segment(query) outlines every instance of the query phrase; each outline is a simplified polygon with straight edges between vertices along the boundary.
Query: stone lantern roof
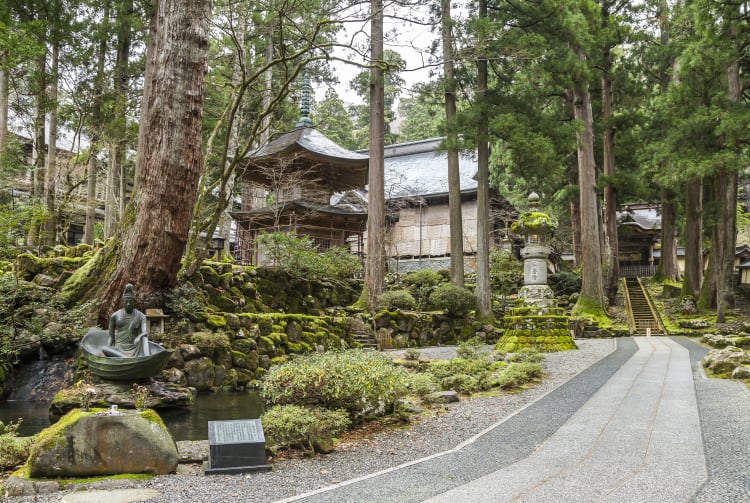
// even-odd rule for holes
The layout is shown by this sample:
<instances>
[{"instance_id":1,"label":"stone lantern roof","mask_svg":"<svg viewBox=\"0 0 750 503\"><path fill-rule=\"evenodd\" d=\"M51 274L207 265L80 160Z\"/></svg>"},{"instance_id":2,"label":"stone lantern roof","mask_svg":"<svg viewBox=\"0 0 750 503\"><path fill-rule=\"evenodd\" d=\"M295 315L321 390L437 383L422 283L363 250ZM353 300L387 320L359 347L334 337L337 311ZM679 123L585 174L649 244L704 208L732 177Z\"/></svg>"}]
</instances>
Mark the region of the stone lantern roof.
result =
<instances>
[{"instance_id":1,"label":"stone lantern roof","mask_svg":"<svg viewBox=\"0 0 750 503\"><path fill-rule=\"evenodd\" d=\"M529 207L529 211L522 213L519 217L517 221L512 224L511 229L514 233L525 235L535 234L538 235L545 235L554 231L557 227L557 222L549 215L538 210L540 196L533 191L528 197Z\"/></svg>"}]
</instances>

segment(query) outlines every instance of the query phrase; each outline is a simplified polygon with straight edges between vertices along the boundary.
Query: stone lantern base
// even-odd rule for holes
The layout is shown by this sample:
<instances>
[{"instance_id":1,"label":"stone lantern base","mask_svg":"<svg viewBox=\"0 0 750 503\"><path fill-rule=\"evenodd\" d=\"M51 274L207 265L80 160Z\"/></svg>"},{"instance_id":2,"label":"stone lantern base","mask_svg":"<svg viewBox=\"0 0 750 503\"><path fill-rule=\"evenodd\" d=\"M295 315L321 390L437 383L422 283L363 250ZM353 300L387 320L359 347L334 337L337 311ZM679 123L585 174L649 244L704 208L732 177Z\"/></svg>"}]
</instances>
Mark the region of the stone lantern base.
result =
<instances>
[{"instance_id":1,"label":"stone lantern base","mask_svg":"<svg viewBox=\"0 0 750 503\"><path fill-rule=\"evenodd\" d=\"M524 304L542 309L550 308L555 306L555 301L552 289L546 284L542 285L536 284L538 285L524 285L519 292L519 297L523 300Z\"/></svg>"}]
</instances>

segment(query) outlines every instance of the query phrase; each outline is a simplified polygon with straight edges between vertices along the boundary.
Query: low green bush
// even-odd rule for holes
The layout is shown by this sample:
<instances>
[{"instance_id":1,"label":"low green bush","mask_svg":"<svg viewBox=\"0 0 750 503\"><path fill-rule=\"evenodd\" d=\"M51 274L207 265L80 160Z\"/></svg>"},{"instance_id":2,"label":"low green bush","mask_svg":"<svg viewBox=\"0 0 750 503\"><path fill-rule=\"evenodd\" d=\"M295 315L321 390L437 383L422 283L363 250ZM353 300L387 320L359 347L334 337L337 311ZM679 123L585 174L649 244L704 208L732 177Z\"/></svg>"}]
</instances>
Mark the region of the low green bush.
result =
<instances>
[{"instance_id":1,"label":"low green bush","mask_svg":"<svg viewBox=\"0 0 750 503\"><path fill-rule=\"evenodd\" d=\"M321 252L310 236L295 236L279 232L265 233L258 236L257 243L273 264L283 269L293 277L300 278L314 279L331 278L336 279L349 278L361 271L362 266L357 256L340 247L332 247Z\"/></svg>"},{"instance_id":2,"label":"low green bush","mask_svg":"<svg viewBox=\"0 0 750 503\"><path fill-rule=\"evenodd\" d=\"M324 407L330 409L345 409L353 420L359 420L369 415L381 415L392 411L397 400L407 394L408 371L396 365L390 357L380 352L356 350L334 351L317 354L301 355L282 365L271 367L263 382L262 394L267 401L274 404L292 404Z\"/></svg>"},{"instance_id":3,"label":"low green bush","mask_svg":"<svg viewBox=\"0 0 750 503\"><path fill-rule=\"evenodd\" d=\"M457 374L477 375L490 369L490 364L488 360L477 359L454 358L450 360L436 360L429 363L427 370L440 379L442 379Z\"/></svg>"},{"instance_id":4,"label":"low green bush","mask_svg":"<svg viewBox=\"0 0 750 503\"><path fill-rule=\"evenodd\" d=\"M295 447L301 447L311 451L317 443L330 440L350 427L351 423L347 412L343 410L330 410L323 408L292 405L283 405L270 408L261 417L267 448L272 451L282 448Z\"/></svg>"},{"instance_id":5,"label":"low green bush","mask_svg":"<svg viewBox=\"0 0 750 503\"><path fill-rule=\"evenodd\" d=\"M510 389L515 388L543 375L543 371L541 365L537 363L525 362L521 362L512 364L496 374L492 379L491 383L493 387L498 387L502 389Z\"/></svg>"},{"instance_id":6,"label":"low green bush","mask_svg":"<svg viewBox=\"0 0 750 503\"><path fill-rule=\"evenodd\" d=\"M409 391L423 402L429 401L429 396L441 389L440 382L436 379L434 375L428 372L416 372L418 373L411 374L408 385Z\"/></svg>"},{"instance_id":7,"label":"low green bush","mask_svg":"<svg viewBox=\"0 0 750 503\"><path fill-rule=\"evenodd\" d=\"M477 378L473 376L465 374L456 374L443 378L441 381L441 386L447 390L454 390L460 393L469 394L479 389L479 382Z\"/></svg>"},{"instance_id":8,"label":"low green bush","mask_svg":"<svg viewBox=\"0 0 750 503\"><path fill-rule=\"evenodd\" d=\"M491 352L488 349L484 348L484 342L477 337L473 337L465 341L459 342L458 346L456 350L458 357L466 359L484 359L488 358Z\"/></svg>"},{"instance_id":9,"label":"low green bush","mask_svg":"<svg viewBox=\"0 0 750 503\"><path fill-rule=\"evenodd\" d=\"M551 274L548 278L548 283L553 292L556 297L567 296L580 292L581 288L581 276L575 273L566 271L562 271L557 273Z\"/></svg>"},{"instance_id":10,"label":"low green bush","mask_svg":"<svg viewBox=\"0 0 750 503\"><path fill-rule=\"evenodd\" d=\"M24 463L28 457L33 438L31 437L17 437L16 432L22 421L20 418L17 422L10 422L6 424L0 421L0 470L12 469Z\"/></svg>"},{"instance_id":11,"label":"low green bush","mask_svg":"<svg viewBox=\"0 0 750 503\"><path fill-rule=\"evenodd\" d=\"M448 284L445 284L438 287L430 294L430 302L435 308L445 310L447 314L453 317L463 317L476 308L476 298L473 293L464 288Z\"/></svg>"},{"instance_id":12,"label":"low green bush","mask_svg":"<svg viewBox=\"0 0 750 503\"><path fill-rule=\"evenodd\" d=\"M176 320L187 319L192 321L196 320L195 314L201 311L205 310L206 301L202 292L191 284L187 283L180 283L168 292L165 306L169 314Z\"/></svg>"},{"instance_id":13,"label":"low green bush","mask_svg":"<svg viewBox=\"0 0 750 503\"><path fill-rule=\"evenodd\" d=\"M425 269L423 270L409 272L402 280L403 283L414 297L420 309L427 309L429 305L429 297L435 288L443 283L443 277L436 271Z\"/></svg>"},{"instance_id":14,"label":"low green bush","mask_svg":"<svg viewBox=\"0 0 750 503\"><path fill-rule=\"evenodd\" d=\"M528 347L526 348L521 348L516 352L508 356L507 359L510 362L525 362L538 363L542 362L545 358L544 354L539 352L537 349Z\"/></svg>"},{"instance_id":15,"label":"low green bush","mask_svg":"<svg viewBox=\"0 0 750 503\"><path fill-rule=\"evenodd\" d=\"M523 286L523 265L521 261L515 258L510 251L501 249L493 249L490 254L490 282L493 293L503 296L507 296L518 293L519 289Z\"/></svg>"},{"instance_id":16,"label":"low green bush","mask_svg":"<svg viewBox=\"0 0 750 503\"><path fill-rule=\"evenodd\" d=\"M385 292L378 297L378 308L389 310L402 309L411 310L416 306L416 302L413 296L407 290L391 290Z\"/></svg>"}]
</instances>

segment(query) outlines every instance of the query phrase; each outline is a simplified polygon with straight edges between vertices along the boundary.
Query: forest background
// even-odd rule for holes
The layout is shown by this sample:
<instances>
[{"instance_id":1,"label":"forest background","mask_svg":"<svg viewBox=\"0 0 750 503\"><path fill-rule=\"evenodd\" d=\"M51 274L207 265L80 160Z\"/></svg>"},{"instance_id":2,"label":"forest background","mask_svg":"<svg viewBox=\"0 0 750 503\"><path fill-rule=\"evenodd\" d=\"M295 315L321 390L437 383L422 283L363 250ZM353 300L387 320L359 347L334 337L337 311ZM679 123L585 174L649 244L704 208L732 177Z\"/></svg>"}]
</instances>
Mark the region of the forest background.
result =
<instances>
[{"instance_id":1,"label":"forest background","mask_svg":"<svg viewBox=\"0 0 750 503\"><path fill-rule=\"evenodd\" d=\"M319 86L338 80L330 62L340 60L362 68L349 83L362 101L346 108L332 87L313 107L312 119L318 129L345 147L370 149L370 232L382 231L382 144L444 136L450 160L460 148L478 152L480 204L490 184L523 209L523 199L532 189L542 195L548 210L566 224L583 284L577 309L598 312L615 299L617 288L617 206L632 201L660 202L662 224L660 278L682 281L683 294L694 297L722 321L733 295L733 264L737 230L746 226L744 188L747 184L750 17L749 3L702 0L519 2L392 2L346 3L317 0L266 1L8 0L0 8L0 147L3 190L9 193L18 177L30 177L29 203L19 208L11 195L4 200L2 246L8 254L22 240L26 246L53 245L63 240L66 213L76 191L86 188L87 214L84 241L103 239L107 244L65 291L70 302L96 298L101 320L116 308L125 281L135 281L149 305L160 305L180 273L194 270L202 263L205 241L228 226L226 211L240 194L234 180L240 163L271 138L294 127L306 76ZM383 50L383 19L428 27L434 35L425 65L435 69L428 80L404 89L405 59L394 49ZM370 236L367 271L369 296L382 292L382 242ZM104 224L95 226L97 180L106 180ZM71 131L75 155L61 163L60 132ZM486 309L481 258L485 254L480 243L477 289L480 313ZM9 125L23 125L30 141L32 166L28 166L27 143L9 131ZM677 244L685 247L686 265L683 279L676 265ZM460 215L451 210L451 235L460 239ZM463 270L451 268L452 283L463 284ZM397 103L403 122L393 130ZM458 189L449 169L452 199ZM360 36L368 24L370 36Z\"/></svg>"}]
</instances>

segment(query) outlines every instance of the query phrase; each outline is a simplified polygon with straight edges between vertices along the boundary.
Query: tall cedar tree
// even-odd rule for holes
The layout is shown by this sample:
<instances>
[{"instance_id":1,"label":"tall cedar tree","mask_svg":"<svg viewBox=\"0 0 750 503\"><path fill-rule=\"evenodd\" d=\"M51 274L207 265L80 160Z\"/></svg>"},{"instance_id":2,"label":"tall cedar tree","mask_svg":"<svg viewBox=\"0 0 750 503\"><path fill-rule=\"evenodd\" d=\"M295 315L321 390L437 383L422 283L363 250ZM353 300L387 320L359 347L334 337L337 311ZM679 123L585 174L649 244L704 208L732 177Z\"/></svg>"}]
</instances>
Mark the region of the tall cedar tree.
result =
<instances>
[{"instance_id":1,"label":"tall cedar tree","mask_svg":"<svg viewBox=\"0 0 750 503\"><path fill-rule=\"evenodd\" d=\"M174 286L187 239L201 166L201 122L208 47L208 24L211 8L211 0L159 0L154 12L152 45L148 51L137 162L138 183L132 200L117 234L90 264L69 280L73 291L67 292L70 300L93 294L98 301L98 321L103 324L119 306L124 285L131 282L136 285L141 305L161 305L165 293Z\"/></svg>"}]
</instances>

